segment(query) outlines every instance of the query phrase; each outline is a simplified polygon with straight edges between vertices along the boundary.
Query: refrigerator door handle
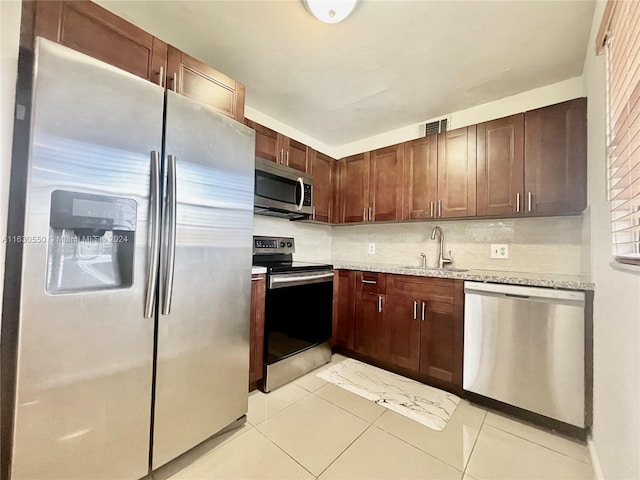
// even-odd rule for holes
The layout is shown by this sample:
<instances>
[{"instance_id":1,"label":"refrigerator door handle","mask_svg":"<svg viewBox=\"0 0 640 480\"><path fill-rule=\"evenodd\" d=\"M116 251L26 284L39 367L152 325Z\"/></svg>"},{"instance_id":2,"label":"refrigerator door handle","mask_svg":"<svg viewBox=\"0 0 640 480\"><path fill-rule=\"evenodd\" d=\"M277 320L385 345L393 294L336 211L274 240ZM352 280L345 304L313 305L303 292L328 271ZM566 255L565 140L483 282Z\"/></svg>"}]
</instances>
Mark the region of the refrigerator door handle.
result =
<instances>
[{"instance_id":1,"label":"refrigerator door handle","mask_svg":"<svg viewBox=\"0 0 640 480\"><path fill-rule=\"evenodd\" d=\"M160 219L161 211L160 188L160 155L158 151L151 151L151 186L150 205L151 211L150 228L150 241L148 265L148 279L144 311L144 318L148 319L153 317L154 311L154 302L158 279L159 254L160 238Z\"/></svg>"},{"instance_id":2,"label":"refrigerator door handle","mask_svg":"<svg viewBox=\"0 0 640 480\"><path fill-rule=\"evenodd\" d=\"M176 161L175 155L167 155L168 162L167 167L167 180L166 219L167 225L166 229L167 235L167 250L165 274L164 293L162 312L163 315L169 315L171 308L175 259L176 237Z\"/></svg>"}]
</instances>

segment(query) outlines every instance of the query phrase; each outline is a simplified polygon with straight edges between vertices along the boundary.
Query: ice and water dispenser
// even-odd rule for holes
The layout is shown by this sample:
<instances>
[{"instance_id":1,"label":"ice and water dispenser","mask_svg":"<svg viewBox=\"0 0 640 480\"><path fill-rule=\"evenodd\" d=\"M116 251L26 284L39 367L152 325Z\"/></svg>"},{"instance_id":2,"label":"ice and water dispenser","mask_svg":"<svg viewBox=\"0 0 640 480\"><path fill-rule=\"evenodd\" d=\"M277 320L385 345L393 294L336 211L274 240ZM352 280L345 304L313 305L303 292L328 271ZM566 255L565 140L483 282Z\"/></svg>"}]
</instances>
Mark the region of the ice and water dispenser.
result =
<instances>
[{"instance_id":1,"label":"ice and water dispenser","mask_svg":"<svg viewBox=\"0 0 640 480\"><path fill-rule=\"evenodd\" d=\"M50 222L47 273L47 293L58 294L124 288L132 286L133 276L137 203L134 199L58 190L51 193Z\"/></svg>"}]
</instances>

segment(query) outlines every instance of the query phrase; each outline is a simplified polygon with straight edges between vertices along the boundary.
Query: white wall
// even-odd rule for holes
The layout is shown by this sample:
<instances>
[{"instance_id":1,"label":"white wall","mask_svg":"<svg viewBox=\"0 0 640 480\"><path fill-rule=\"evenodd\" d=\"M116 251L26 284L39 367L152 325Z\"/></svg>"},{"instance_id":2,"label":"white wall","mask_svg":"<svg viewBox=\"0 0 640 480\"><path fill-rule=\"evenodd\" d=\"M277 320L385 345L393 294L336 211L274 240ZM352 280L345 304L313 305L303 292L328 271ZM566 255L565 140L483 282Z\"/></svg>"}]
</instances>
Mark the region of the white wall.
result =
<instances>
[{"instance_id":1,"label":"white wall","mask_svg":"<svg viewBox=\"0 0 640 480\"><path fill-rule=\"evenodd\" d=\"M594 38L600 24L605 2L598 0L585 62L584 76L588 100L588 179L591 225L591 252L592 274L596 285L594 315L594 411L593 442L604 479L640 479L640 268L634 273L616 270L611 265L612 258L609 210L609 205L606 199L605 118L605 64L603 56L595 57Z\"/></svg>"},{"instance_id":2,"label":"white wall","mask_svg":"<svg viewBox=\"0 0 640 480\"><path fill-rule=\"evenodd\" d=\"M432 222L415 222L396 224L344 226L334 226L332 234L332 263L372 263L417 266L421 263L420 252L425 252L429 266L436 267L439 242L429 239L434 225L439 225L445 233L445 248L452 251L455 267L474 269L576 275L589 274L582 270L582 217L553 217L492 220L455 220ZM509 245L509 259L491 259L490 247L492 243ZM368 243L375 243L375 254L368 254Z\"/></svg>"},{"instance_id":3,"label":"white wall","mask_svg":"<svg viewBox=\"0 0 640 480\"><path fill-rule=\"evenodd\" d=\"M450 118L448 129L454 129L495 119L580 97L585 96L585 87L582 77L577 77L467 109L451 113L446 116ZM330 146L247 105L245 109L246 117L306 144L319 151L337 159L363 152L411 140L419 137L419 126L433 119L426 119L418 124L410 124L397 129L340 146Z\"/></svg>"},{"instance_id":4,"label":"white wall","mask_svg":"<svg viewBox=\"0 0 640 480\"><path fill-rule=\"evenodd\" d=\"M0 70L0 306L2 302L2 280L4 276L5 244L2 240L6 235L8 203L8 192L10 173L13 127L13 120L19 39L19 34L21 7L21 2L17 0L0 0L0 53L1 57Z\"/></svg>"},{"instance_id":5,"label":"white wall","mask_svg":"<svg viewBox=\"0 0 640 480\"><path fill-rule=\"evenodd\" d=\"M305 222L290 221L286 219L258 215L254 215L254 235L295 237L296 251L294 255L295 260L321 263L325 263L329 262L331 254L331 226L324 224Z\"/></svg>"}]
</instances>

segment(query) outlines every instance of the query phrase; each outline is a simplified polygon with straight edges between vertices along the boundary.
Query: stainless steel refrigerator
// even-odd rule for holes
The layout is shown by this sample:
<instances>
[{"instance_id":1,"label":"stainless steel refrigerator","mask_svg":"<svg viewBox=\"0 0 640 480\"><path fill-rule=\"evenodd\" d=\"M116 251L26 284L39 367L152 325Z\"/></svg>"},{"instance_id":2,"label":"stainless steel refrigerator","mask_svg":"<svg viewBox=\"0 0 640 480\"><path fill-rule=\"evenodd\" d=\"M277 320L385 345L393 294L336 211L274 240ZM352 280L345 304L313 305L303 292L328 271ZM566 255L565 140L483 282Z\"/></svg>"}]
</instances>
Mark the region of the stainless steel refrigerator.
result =
<instances>
[{"instance_id":1,"label":"stainless steel refrigerator","mask_svg":"<svg viewBox=\"0 0 640 480\"><path fill-rule=\"evenodd\" d=\"M253 211L254 133L243 125L189 99L58 44L38 38L36 50L19 309L11 478L137 479L177 457L243 416L247 412L249 311Z\"/></svg>"}]
</instances>

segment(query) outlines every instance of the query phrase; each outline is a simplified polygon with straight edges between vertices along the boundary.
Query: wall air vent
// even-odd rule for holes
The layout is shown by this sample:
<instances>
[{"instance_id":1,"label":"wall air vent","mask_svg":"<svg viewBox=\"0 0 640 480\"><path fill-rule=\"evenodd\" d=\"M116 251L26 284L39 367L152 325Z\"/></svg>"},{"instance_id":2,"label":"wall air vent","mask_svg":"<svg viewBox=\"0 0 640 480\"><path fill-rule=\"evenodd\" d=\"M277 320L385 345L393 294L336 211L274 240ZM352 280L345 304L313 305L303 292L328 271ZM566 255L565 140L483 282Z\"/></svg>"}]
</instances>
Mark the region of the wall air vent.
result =
<instances>
[{"instance_id":1,"label":"wall air vent","mask_svg":"<svg viewBox=\"0 0 640 480\"><path fill-rule=\"evenodd\" d=\"M425 124L419 125L419 133L418 131L420 137L429 135L433 135L445 132L447 128L449 117L430 122Z\"/></svg>"}]
</instances>

